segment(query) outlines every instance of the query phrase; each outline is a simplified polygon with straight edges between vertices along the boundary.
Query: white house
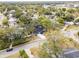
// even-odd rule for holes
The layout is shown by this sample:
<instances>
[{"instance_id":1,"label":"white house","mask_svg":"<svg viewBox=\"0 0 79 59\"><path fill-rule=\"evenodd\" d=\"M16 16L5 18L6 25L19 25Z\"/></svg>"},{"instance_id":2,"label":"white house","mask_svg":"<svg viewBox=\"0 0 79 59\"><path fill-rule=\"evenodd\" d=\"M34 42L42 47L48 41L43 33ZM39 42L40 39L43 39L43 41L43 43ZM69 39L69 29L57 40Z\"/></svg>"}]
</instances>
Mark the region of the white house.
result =
<instances>
[{"instance_id":1,"label":"white house","mask_svg":"<svg viewBox=\"0 0 79 59\"><path fill-rule=\"evenodd\" d=\"M16 18L10 17L12 18L9 18L8 22L9 20L9 26L15 26L16 24Z\"/></svg>"},{"instance_id":2,"label":"white house","mask_svg":"<svg viewBox=\"0 0 79 59\"><path fill-rule=\"evenodd\" d=\"M16 25L16 21L17 19L13 17L12 16L14 15L10 14L8 15L9 19L8 22L9 20L9 26L15 26Z\"/></svg>"},{"instance_id":3,"label":"white house","mask_svg":"<svg viewBox=\"0 0 79 59\"><path fill-rule=\"evenodd\" d=\"M34 14L33 17L31 17L33 20L38 19L39 15L38 14Z\"/></svg>"},{"instance_id":4,"label":"white house","mask_svg":"<svg viewBox=\"0 0 79 59\"><path fill-rule=\"evenodd\" d=\"M66 22L65 20L65 24L69 25L73 25L75 23L71 22Z\"/></svg>"},{"instance_id":5,"label":"white house","mask_svg":"<svg viewBox=\"0 0 79 59\"><path fill-rule=\"evenodd\" d=\"M42 6L46 9L51 5L49 5L43 4L45 5Z\"/></svg>"}]
</instances>

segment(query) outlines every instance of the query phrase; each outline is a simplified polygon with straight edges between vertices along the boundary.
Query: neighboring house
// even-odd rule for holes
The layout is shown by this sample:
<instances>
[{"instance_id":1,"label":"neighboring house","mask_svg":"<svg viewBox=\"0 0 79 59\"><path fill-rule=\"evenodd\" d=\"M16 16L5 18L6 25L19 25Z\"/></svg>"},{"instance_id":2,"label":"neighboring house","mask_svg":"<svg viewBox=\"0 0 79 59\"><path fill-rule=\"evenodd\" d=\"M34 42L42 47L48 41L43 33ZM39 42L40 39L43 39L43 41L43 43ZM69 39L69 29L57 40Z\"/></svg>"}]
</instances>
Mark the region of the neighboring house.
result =
<instances>
[{"instance_id":1,"label":"neighboring house","mask_svg":"<svg viewBox=\"0 0 79 59\"><path fill-rule=\"evenodd\" d=\"M74 6L75 8L79 8L79 4L75 4Z\"/></svg>"},{"instance_id":2,"label":"neighboring house","mask_svg":"<svg viewBox=\"0 0 79 59\"><path fill-rule=\"evenodd\" d=\"M16 24L16 18L11 17L10 19L9 17L9 26L15 26Z\"/></svg>"},{"instance_id":3,"label":"neighboring house","mask_svg":"<svg viewBox=\"0 0 79 59\"><path fill-rule=\"evenodd\" d=\"M12 14L10 14L8 15L9 19L8 22L9 20L9 26L11 27L12 26L16 26L17 25L16 22L17 19L13 17L12 18Z\"/></svg>"},{"instance_id":4,"label":"neighboring house","mask_svg":"<svg viewBox=\"0 0 79 59\"><path fill-rule=\"evenodd\" d=\"M58 8L59 7L60 8L65 7L65 4L57 4L56 7ZM66 4L66 6L67 6L67 5Z\"/></svg>"},{"instance_id":5,"label":"neighboring house","mask_svg":"<svg viewBox=\"0 0 79 59\"><path fill-rule=\"evenodd\" d=\"M34 14L33 17L30 17L34 20L39 18L39 15L38 14Z\"/></svg>"},{"instance_id":6,"label":"neighboring house","mask_svg":"<svg viewBox=\"0 0 79 59\"><path fill-rule=\"evenodd\" d=\"M65 22L65 25L74 25L74 23L72 22Z\"/></svg>"},{"instance_id":7,"label":"neighboring house","mask_svg":"<svg viewBox=\"0 0 79 59\"><path fill-rule=\"evenodd\" d=\"M42 6L46 9L51 5L49 5L43 4L45 5Z\"/></svg>"}]
</instances>

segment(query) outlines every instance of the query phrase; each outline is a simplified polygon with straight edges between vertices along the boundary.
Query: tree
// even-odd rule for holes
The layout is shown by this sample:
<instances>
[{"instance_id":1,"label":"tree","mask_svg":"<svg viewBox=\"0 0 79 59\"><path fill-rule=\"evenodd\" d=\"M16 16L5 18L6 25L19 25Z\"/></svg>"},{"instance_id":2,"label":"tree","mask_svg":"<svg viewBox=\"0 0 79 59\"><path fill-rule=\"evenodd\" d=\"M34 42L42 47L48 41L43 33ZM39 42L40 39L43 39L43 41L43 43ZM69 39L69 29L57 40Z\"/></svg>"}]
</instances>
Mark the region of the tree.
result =
<instances>
[{"instance_id":1,"label":"tree","mask_svg":"<svg viewBox=\"0 0 79 59\"><path fill-rule=\"evenodd\" d=\"M22 10L21 10L18 8L17 7L15 14L13 15L17 18L19 18L22 14Z\"/></svg>"},{"instance_id":2,"label":"tree","mask_svg":"<svg viewBox=\"0 0 79 59\"><path fill-rule=\"evenodd\" d=\"M76 8L76 11L79 12L79 8Z\"/></svg>"},{"instance_id":3,"label":"tree","mask_svg":"<svg viewBox=\"0 0 79 59\"><path fill-rule=\"evenodd\" d=\"M50 8L46 9L44 9L43 13L46 15L52 15Z\"/></svg>"},{"instance_id":4,"label":"tree","mask_svg":"<svg viewBox=\"0 0 79 59\"><path fill-rule=\"evenodd\" d=\"M8 39L11 41L9 42L10 44L9 48L12 44L12 46L16 44L22 43L22 42L26 41L26 36L27 36L25 31L24 33L24 29L17 28L19 29L15 28L13 31L8 34ZM27 39L27 41L28 41L28 40Z\"/></svg>"},{"instance_id":5,"label":"tree","mask_svg":"<svg viewBox=\"0 0 79 59\"><path fill-rule=\"evenodd\" d=\"M34 28L36 20L35 21L30 18L23 15L19 18L19 24L25 28L28 34L29 33L34 31Z\"/></svg>"},{"instance_id":6,"label":"tree","mask_svg":"<svg viewBox=\"0 0 79 59\"><path fill-rule=\"evenodd\" d=\"M50 22L52 22L52 27L50 27L54 30L58 30L62 28L63 28L64 24L64 19L62 17L58 17L54 19L52 19L54 20Z\"/></svg>"},{"instance_id":7,"label":"tree","mask_svg":"<svg viewBox=\"0 0 79 59\"><path fill-rule=\"evenodd\" d=\"M64 11L61 10L61 9L57 9L59 10L54 14L58 17L63 17L65 15Z\"/></svg>"},{"instance_id":8,"label":"tree","mask_svg":"<svg viewBox=\"0 0 79 59\"><path fill-rule=\"evenodd\" d=\"M21 43L28 42L31 39L27 38L27 32L26 33L24 29L21 29L21 28L9 28L8 26L7 28L2 28L0 29L0 37L1 38L0 41L2 41L3 42L3 45L1 44L1 46L0 47L1 49L4 49L4 48L12 48L14 45L21 44ZM6 30L5 29L6 29ZM4 46L3 46L4 45Z\"/></svg>"},{"instance_id":9,"label":"tree","mask_svg":"<svg viewBox=\"0 0 79 59\"><path fill-rule=\"evenodd\" d=\"M50 20L44 17L40 17L38 20L39 24L43 26L44 28L49 29L50 29L52 24Z\"/></svg>"},{"instance_id":10,"label":"tree","mask_svg":"<svg viewBox=\"0 0 79 59\"><path fill-rule=\"evenodd\" d=\"M43 58L51 58L51 57L47 51L46 49L49 48L47 46L47 42L42 43L44 44L39 48L38 55L38 57Z\"/></svg>"},{"instance_id":11,"label":"tree","mask_svg":"<svg viewBox=\"0 0 79 59\"><path fill-rule=\"evenodd\" d=\"M67 10L67 12L72 13L76 12L75 11L75 9L71 8Z\"/></svg>"},{"instance_id":12,"label":"tree","mask_svg":"<svg viewBox=\"0 0 79 59\"><path fill-rule=\"evenodd\" d=\"M2 22L2 24L7 26L8 24L9 26L8 19L5 17Z\"/></svg>"},{"instance_id":13,"label":"tree","mask_svg":"<svg viewBox=\"0 0 79 59\"><path fill-rule=\"evenodd\" d=\"M63 17L64 20L69 22L74 20L74 16L72 14L68 13L64 15L66 16Z\"/></svg>"},{"instance_id":14,"label":"tree","mask_svg":"<svg viewBox=\"0 0 79 59\"><path fill-rule=\"evenodd\" d=\"M52 29L55 30L62 28L60 27L62 26L58 23L56 22L58 21L53 21L52 24Z\"/></svg>"},{"instance_id":15,"label":"tree","mask_svg":"<svg viewBox=\"0 0 79 59\"><path fill-rule=\"evenodd\" d=\"M40 47L41 52L39 51L38 55L42 57L52 58L56 58L61 57L62 51L63 53L60 43L57 41L62 38L58 35L62 35L60 33L55 31L54 33L50 33L48 37L47 36L47 41L44 42ZM44 55L45 53L47 53L45 56ZM45 52L43 52L44 50ZM44 53L41 53L42 52ZM42 54L43 54L43 55L42 55Z\"/></svg>"},{"instance_id":16,"label":"tree","mask_svg":"<svg viewBox=\"0 0 79 59\"><path fill-rule=\"evenodd\" d=\"M64 19L60 17L59 17L55 20L60 24L64 24Z\"/></svg>"},{"instance_id":17,"label":"tree","mask_svg":"<svg viewBox=\"0 0 79 59\"><path fill-rule=\"evenodd\" d=\"M36 9L39 14L40 15L44 14L44 12L48 11L40 5L40 7L39 5Z\"/></svg>"},{"instance_id":18,"label":"tree","mask_svg":"<svg viewBox=\"0 0 79 59\"><path fill-rule=\"evenodd\" d=\"M19 16L19 21L25 25L31 24L30 23L32 19L23 15L20 17Z\"/></svg>"},{"instance_id":19,"label":"tree","mask_svg":"<svg viewBox=\"0 0 79 59\"><path fill-rule=\"evenodd\" d=\"M49 7L51 11L56 12L58 10L54 7Z\"/></svg>"},{"instance_id":20,"label":"tree","mask_svg":"<svg viewBox=\"0 0 79 59\"><path fill-rule=\"evenodd\" d=\"M60 12L56 12L55 16L56 15L57 16L61 16Z\"/></svg>"},{"instance_id":21,"label":"tree","mask_svg":"<svg viewBox=\"0 0 79 59\"><path fill-rule=\"evenodd\" d=\"M6 5L2 5L0 9L1 12L3 13L6 8Z\"/></svg>"},{"instance_id":22,"label":"tree","mask_svg":"<svg viewBox=\"0 0 79 59\"><path fill-rule=\"evenodd\" d=\"M41 45L40 49L38 53L39 57L44 58L55 58L56 56L56 58L60 57L60 56L62 52L62 50L59 44L55 39L54 41L55 38L52 39L51 37L52 40L47 39L50 40L42 44L42 47Z\"/></svg>"},{"instance_id":23,"label":"tree","mask_svg":"<svg viewBox=\"0 0 79 59\"><path fill-rule=\"evenodd\" d=\"M75 22L79 22L79 17L78 17L73 21Z\"/></svg>"},{"instance_id":24,"label":"tree","mask_svg":"<svg viewBox=\"0 0 79 59\"><path fill-rule=\"evenodd\" d=\"M22 49L18 52L20 53L20 57L23 58L29 58L29 57L25 51L26 50Z\"/></svg>"},{"instance_id":25,"label":"tree","mask_svg":"<svg viewBox=\"0 0 79 59\"><path fill-rule=\"evenodd\" d=\"M62 9L65 13L66 9L66 8L62 8Z\"/></svg>"},{"instance_id":26,"label":"tree","mask_svg":"<svg viewBox=\"0 0 79 59\"><path fill-rule=\"evenodd\" d=\"M1 37L0 41L4 42L3 46L2 43L0 47L2 49L9 47L10 43L11 43L8 36L10 32L14 31L13 30L9 28L1 28L0 31L0 39ZM5 31L5 29L6 29L6 30Z\"/></svg>"}]
</instances>

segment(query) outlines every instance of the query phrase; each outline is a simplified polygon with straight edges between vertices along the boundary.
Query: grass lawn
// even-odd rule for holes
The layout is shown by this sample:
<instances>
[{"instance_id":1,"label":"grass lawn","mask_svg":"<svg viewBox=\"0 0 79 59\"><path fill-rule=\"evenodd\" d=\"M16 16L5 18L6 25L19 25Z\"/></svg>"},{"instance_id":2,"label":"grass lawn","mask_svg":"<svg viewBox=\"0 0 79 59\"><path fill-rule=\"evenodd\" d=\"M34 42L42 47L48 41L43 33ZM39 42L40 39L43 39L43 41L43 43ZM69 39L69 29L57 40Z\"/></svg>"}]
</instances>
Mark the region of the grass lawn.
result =
<instances>
[{"instance_id":1,"label":"grass lawn","mask_svg":"<svg viewBox=\"0 0 79 59\"><path fill-rule=\"evenodd\" d=\"M20 57L19 52L16 53L11 55L5 58L19 58Z\"/></svg>"}]
</instances>

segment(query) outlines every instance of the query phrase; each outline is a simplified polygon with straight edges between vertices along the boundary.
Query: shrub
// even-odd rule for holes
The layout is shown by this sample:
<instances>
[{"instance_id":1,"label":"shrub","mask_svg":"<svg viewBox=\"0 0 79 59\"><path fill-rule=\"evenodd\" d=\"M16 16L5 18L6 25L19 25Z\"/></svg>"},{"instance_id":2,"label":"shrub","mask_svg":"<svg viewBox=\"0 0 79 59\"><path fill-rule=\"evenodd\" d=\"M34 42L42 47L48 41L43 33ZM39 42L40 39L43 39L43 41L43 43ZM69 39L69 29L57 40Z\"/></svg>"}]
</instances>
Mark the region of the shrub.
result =
<instances>
[{"instance_id":1,"label":"shrub","mask_svg":"<svg viewBox=\"0 0 79 59\"><path fill-rule=\"evenodd\" d=\"M74 16L72 14L68 13L64 15L66 16L63 17L64 20L69 22L74 20Z\"/></svg>"},{"instance_id":2,"label":"shrub","mask_svg":"<svg viewBox=\"0 0 79 59\"><path fill-rule=\"evenodd\" d=\"M8 25L8 19L6 18L4 18L2 22L4 26L5 25Z\"/></svg>"},{"instance_id":3,"label":"shrub","mask_svg":"<svg viewBox=\"0 0 79 59\"><path fill-rule=\"evenodd\" d=\"M59 17L56 19L58 23L63 24L64 24L64 19L60 17Z\"/></svg>"},{"instance_id":4,"label":"shrub","mask_svg":"<svg viewBox=\"0 0 79 59\"><path fill-rule=\"evenodd\" d=\"M21 57L24 58L29 58L29 57L25 51L24 49L23 49L19 51Z\"/></svg>"},{"instance_id":5,"label":"shrub","mask_svg":"<svg viewBox=\"0 0 79 59\"><path fill-rule=\"evenodd\" d=\"M66 11L66 8L62 8L63 11Z\"/></svg>"},{"instance_id":6,"label":"shrub","mask_svg":"<svg viewBox=\"0 0 79 59\"><path fill-rule=\"evenodd\" d=\"M78 17L73 21L75 22L79 22L79 17Z\"/></svg>"}]
</instances>

